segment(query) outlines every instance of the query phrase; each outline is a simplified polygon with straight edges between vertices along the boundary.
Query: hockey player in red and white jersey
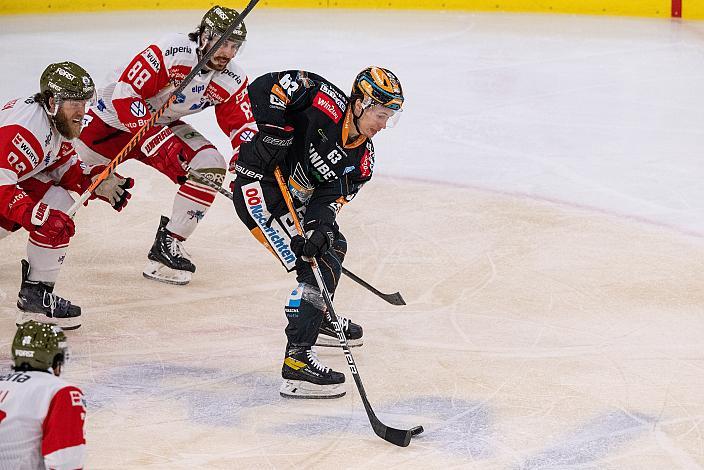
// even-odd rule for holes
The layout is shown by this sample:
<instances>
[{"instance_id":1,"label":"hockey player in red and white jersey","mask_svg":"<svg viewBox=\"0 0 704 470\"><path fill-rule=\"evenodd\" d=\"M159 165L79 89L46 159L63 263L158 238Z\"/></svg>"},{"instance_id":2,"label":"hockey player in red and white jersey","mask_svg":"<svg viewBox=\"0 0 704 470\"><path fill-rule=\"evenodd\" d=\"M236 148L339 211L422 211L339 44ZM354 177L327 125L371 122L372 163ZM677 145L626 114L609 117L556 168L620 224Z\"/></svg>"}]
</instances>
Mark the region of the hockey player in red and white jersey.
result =
<instances>
[{"instance_id":1,"label":"hockey player in red and white jersey","mask_svg":"<svg viewBox=\"0 0 704 470\"><path fill-rule=\"evenodd\" d=\"M192 233L213 202L217 191L189 177L186 168L192 169L221 185L226 171L225 159L211 142L189 125L180 120L183 116L197 113L213 105L217 122L224 133L230 138L236 159L240 143L250 139L256 129L247 92L247 78L241 67L232 61L246 40L246 27L241 23L210 59L205 67L188 85L127 157L138 160L158 170L179 185L170 218L162 217L143 275L148 278L177 285L187 284L196 269L181 245ZM133 136L168 99L175 89L234 21L238 13L230 8L214 6L204 16L196 31L189 34L171 34L150 45L134 57L125 68L118 71L110 84L98 92L98 104L86 115L87 125L79 136L86 149L79 148L82 158L90 163L105 163L115 157Z\"/></svg>"},{"instance_id":2,"label":"hockey player in red and white jersey","mask_svg":"<svg viewBox=\"0 0 704 470\"><path fill-rule=\"evenodd\" d=\"M68 349L65 335L61 329L54 325L28 321L18 328L11 347L11 353L14 363L13 372L0 374L0 470L79 469L83 467L85 458L85 446L84 425L86 411L84 398L81 390L60 378L63 366L68 358Z\"/></svg>"},{"instance_id":3,"label":"hockey player in red and white jersey","mask_svg":"<svg viewBox=\"0 0 704 470\"><path fill-rule=\"evenodd\" d=\"M40 92L30 97L11 100L0 109L0 239L22 228L28 231L27 261L22 259L22 283L18 297L18 324L30 319L60 324L65 330L80 327L81 308L52 292L71 239L75 232L74 221L65 213L75 202L69 191L81 193L91 184L93 178L102 168L87 168L78 157L71 140L78 137L87 106L95 97L95 88L92 79L84 69L71 61L48 65L40 79ZM94 195L107 201L119 212L130 198L131 179L114 174L98 186Z\"/></svg>"}]
</instances>

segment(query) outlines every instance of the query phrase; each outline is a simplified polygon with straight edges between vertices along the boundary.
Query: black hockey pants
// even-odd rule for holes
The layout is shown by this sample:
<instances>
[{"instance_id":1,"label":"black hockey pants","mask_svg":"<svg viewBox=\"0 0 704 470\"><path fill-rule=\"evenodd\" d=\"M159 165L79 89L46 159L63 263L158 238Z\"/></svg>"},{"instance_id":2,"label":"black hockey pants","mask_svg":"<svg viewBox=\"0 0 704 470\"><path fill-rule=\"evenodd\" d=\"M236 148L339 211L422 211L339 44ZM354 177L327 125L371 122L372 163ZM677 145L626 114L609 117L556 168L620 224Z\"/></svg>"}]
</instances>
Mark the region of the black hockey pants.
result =
<instances>
[{"instance_id":1,"label":"black hockey pants","mask_svg":"<svg viewBox=\"0 0 704 470\"><path fill-rule=\"evenodd\" d=\"M260 181L238 175L233 184L233 203L238 216L257 240L276 256L286 269L290 272L295 270L299 284L297 289L302 290L309 286L300 301L300 305L296 308L291 307L290 301L285 308L288 321L286 332L289 345L304 346L312 346L316 341L324 309L322 298L314 299L308 296L311 287L318 290L317 282L309 262L297 258L290 249L290 239L297 234L296 229L278 185L275 181ZM346 240L335 224L334 230L335 239L330 249L317 260L327 291L333 296L340 278L342 266L347 249ZM294 200L299 218L303 220L305 209L298 201Z\"/></svg>"}]
</instances>

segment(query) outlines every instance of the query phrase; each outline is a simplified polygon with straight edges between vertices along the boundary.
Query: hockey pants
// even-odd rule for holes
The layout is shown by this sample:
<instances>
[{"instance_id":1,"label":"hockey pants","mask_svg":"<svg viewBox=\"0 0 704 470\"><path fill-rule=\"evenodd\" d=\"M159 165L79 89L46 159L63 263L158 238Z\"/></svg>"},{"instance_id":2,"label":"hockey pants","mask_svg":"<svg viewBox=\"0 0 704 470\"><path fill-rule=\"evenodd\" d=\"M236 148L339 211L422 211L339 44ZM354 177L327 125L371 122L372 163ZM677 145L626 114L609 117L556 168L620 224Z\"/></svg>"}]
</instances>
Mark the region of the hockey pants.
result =
<instances>
[{"instance_id":1,"label":"hockey pants","mask_svg":"<svg viewBox=\"0 0 704 470\"><path fill-rule=\"evenodd\" d=\"M296 257L290 249L290 239L297 234L294 224L278 185L275 181L258 181L238 175L233 184L233 201L237 214L256 239L274 255L289 272L295 271L299 286L290 294L285 310L288 321L286 332L289 345L300 346L311 346L315 344L326 307L320 295L317 282L310 263ZM333 296L340 278L342 266L347 249L346 239L335 224L335 239L330 249L317 260L327 291ZM305 208L298 201L294 200L299 218L303 219Z\"/></svg>"}]
</instances>

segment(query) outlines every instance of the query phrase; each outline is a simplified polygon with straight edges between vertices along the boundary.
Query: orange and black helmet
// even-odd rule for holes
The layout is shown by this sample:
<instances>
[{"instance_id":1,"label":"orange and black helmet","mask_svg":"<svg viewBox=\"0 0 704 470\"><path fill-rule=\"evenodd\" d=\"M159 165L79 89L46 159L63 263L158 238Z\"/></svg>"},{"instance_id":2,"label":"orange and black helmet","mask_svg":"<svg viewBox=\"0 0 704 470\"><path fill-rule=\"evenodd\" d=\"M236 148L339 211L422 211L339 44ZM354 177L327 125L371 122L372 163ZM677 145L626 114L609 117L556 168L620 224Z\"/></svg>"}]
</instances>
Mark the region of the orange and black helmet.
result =
<instances>
[{"instance_id":1,"label":"orange and black helmet","mask_svg":"<svg viewBox=\"0 0 704 470\"><path fill-rule=\"evenodd\" d=\"M395 111L400 111L404 100L402 88L399 80L390 70L380 67L372 66L366 68L359 73L355 79L351 95L353 101L357 98L362 100L362 104L364 108L376 104L380 105Z\"/></svg>"}]
</instances>

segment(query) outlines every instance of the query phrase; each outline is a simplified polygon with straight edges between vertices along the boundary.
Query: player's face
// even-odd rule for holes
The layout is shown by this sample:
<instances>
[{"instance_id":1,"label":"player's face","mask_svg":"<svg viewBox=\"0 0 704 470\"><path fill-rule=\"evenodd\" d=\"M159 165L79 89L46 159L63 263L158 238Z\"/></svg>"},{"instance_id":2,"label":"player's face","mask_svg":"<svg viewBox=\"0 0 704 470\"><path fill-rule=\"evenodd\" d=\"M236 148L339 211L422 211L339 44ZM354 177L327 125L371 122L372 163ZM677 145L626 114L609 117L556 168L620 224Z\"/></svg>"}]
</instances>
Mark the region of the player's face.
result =
<instances>
[{"instance_id":1,"label":"player's face","mask_svg":"<svg viewBox=\"0 0 704 470\"><path fill-rule=\"evenodd\" d=\"M55 117L56 128L62 136L68 139L74 139L78 137L80 133L82 125L82 121L90 100L62 100Z\"/></svg>"},{"instance_id":2,"label":"player's face","mask_svg":"<svg viewBox=\"0 0 704 470\"><path fill-rule=\"evenodd\" d=\"M396 113L392 110L380 105L373 105L364 110L358 121L359 132L366 137L371 139L373 137L380 131L390 125L390 122Z\"/></svg>"},{"instance_id":3,"label":"player's face","mask_svg":"<svg viewBox=\"0 0 704 470\"><path fill-rule=\"evenodd\" d=\"M211 69L217 71L223 71L241 48L243 44L241 41L227 40L218 48L210 59L208 64ZM210 43L211 47L219 39L219 35L211 39Z\"/></svg>"}]
</instances>

